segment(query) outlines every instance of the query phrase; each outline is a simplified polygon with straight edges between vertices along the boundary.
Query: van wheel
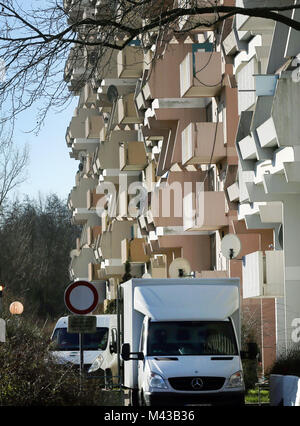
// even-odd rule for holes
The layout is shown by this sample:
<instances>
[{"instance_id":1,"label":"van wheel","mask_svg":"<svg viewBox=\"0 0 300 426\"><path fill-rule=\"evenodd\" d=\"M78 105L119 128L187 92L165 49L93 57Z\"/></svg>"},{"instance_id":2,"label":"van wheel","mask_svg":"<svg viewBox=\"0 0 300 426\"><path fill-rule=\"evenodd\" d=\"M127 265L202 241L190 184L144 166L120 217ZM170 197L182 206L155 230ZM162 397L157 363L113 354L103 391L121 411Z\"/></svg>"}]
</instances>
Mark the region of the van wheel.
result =
<instances>
[{"instance_id":1,"label":"van wheel","mask_svg":"<svg viewBox=\"0 0 300 426\"><path fill-rule=\"evenodd\" d=\"M136 389L132 389L134 390L130 390L130 406L139 406L138 390Z\"/></svg>"},{"instance_id":2,"label":"van wheel","mask_svg":"<svg viewBox=\"0 0 300 426\"><path fill-rule=\"evenodd\" d=\"M110 369L106 369L104 373L105 388L109 390L112 390L113 386L112 373Z\"/></svg>"}]
</instances>

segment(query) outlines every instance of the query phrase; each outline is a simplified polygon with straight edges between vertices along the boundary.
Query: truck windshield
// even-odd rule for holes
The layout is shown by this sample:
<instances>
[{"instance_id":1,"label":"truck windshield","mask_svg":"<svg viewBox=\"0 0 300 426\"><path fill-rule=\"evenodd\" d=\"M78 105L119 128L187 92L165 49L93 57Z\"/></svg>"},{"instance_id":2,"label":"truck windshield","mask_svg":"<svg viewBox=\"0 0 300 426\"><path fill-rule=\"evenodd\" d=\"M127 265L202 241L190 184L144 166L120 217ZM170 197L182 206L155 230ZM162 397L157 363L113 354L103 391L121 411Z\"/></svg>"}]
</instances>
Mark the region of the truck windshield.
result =
<instances>
[{"instance_id":1,"label":"truck windshield","mask_svg":"<svg viewBox=\"0 0 300 426\"><path fill-rule=\"evenodd\" d=\"M189 321L185 322L149 322L149 329L147 347L147 354L152 356L161 355L237 355L238 353L235 336L232 325L230 321Z\"/></svg>"},{"instance_id":2,"label":"truck windshield","mask_svg":"<svg viewBox=\"0 0 300 426\"><path fill-rule=\"evenodd\" d=\"M51 350L56 351L64 351L79 350L79 335L75 333L68 333L66 328L57 328L54 332L53 336L51 340ZM98 327L96 333L83 335L83 350L105 350L107 345L108 337L108 328Z\"/></svg>"}]
</instances>

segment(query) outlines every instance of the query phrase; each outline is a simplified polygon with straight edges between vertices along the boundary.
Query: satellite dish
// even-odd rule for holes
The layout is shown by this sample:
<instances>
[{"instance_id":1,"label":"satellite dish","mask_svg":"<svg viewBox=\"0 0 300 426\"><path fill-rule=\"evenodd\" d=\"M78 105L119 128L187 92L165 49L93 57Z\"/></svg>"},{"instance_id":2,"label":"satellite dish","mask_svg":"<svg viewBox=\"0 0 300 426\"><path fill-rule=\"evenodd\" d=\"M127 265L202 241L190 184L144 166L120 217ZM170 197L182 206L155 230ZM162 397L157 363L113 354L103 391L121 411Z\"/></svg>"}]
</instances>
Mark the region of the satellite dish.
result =
<instances>
[{"instance_id":1,"label":"satellite dish","mask_svg":"<svg viewBox=\"0 0 300 426\"><path fill-rule=\"evenodd\" d=\"M182 258L175 258L170 265L169 270L169 274L171 278L182 278L186 276L190 276L191 272L191 267L189 263L186 259Z\"/></svg>"},{"instance_id":2,"label":"satellite dish","mask_svg":"<svg viewBox=\"0 0 300 426\"><path fill-rule=\"evenodd\" d=\"M119 95L118 92L117 87L113 85L110 85L107 90L107 97L109 101L110 102L112 103L117 100Z\"/></svg>"},{"instance_id":3,"label":"satellite dish","mask_svg":"<svg viewBox=\"0 0 300 426\"><path fill-rule=\"evenodd\" d=\"M281 223L278 230L278 241L281 248L283 251L283 226Z\"/></svg>"},{"instance_id":4,"label":"satellite dish","mask_svg":"<svg viewBox=\"0 0 300 426\"><path fill-rule=\"evenodd\" d=\"M241 242L238 236L234 234L228 234L222 239L221 244L221 251L224 257L228 258L226 259L231 259L236 258L239 254L241 250Z\"/></svg>"}]
</instances>

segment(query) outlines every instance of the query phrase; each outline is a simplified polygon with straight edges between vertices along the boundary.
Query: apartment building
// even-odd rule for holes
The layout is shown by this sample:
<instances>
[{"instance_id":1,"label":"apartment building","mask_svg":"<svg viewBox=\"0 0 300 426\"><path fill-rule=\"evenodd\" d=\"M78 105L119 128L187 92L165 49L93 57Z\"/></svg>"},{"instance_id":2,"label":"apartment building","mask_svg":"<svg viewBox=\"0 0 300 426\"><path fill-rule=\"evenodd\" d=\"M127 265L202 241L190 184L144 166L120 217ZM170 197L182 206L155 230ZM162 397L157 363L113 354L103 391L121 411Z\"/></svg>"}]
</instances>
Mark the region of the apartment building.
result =
<instances>
[{"instance_id":1,"label":"apartment building","mask_svg":"<svg viewBox=\"0 0 300 426\"><path fill-rule=\"evenodd\" d=\"M201 277L239 277L242 284L245 337L255 335L260 342L263 368L267 369L280 349L287 346L292 320L300 309L297 305L297 249L288 231L296 236L297 176L297 97L299 88L290 77L291 58L296 56L297 37L288 28L267 20L238 16L223 23L207 25L210 17L206 15L206 25L160 42L145 50L138 37L121 51L97 52L96 48L72 48L65 69L65 79L71 92L78 97L78 105L67 129L66 140L72 158L80 163L69 198L74 223L82 225L82 234L71 254L70 278L85 278L98 285L105 306L116 297L118 284L129 274L135 277L148 276L166 278L172 276L174 260L181 258L186 268L180 274ZM100 1L82 1L77 8L72 7L72 0L65 0L65 9L71 16L97 16L112 11ZM228 233L237 234L243 247L237 258L228 261L221 252L221 239ZM182 29L193 25L192 17L182 20ZM230 5L235 2L224 0L224 4ZM86 29L91 36L93 31Z\"/></svg>"},{"instance_id":2,"label":"apartment building","mask_svg":"<svg viewBox=\"0 0 300 426\"><path fill-rule=\"evenodd\" d=\"M299 80L295 76L295 69L298 65L296 57L300 50L300 41L298 33L285 25L261 18L236 15L232 28L223 43L226 54L232 58L238 89L239 122L236 137L236 148L238 156L238 172L236 180L228 190L229 199L239 201L238 218L234 231L238 232L240 226L244 226L246 238L258 229L272 231L261 245L254 246L244 255L242 271L244 305L248 307L253 316L256 311L260 326L263 368L266 370L275 357L289 350L298 340L300 290L299 283L299 261L297 245L299 222L299 183L297 160L297 154L299 142ZM288 17L300 18L299 10L286 12ZM236 1L237 5L246 7L255 3L248 1Z\"/></svg>"}]
</instances>

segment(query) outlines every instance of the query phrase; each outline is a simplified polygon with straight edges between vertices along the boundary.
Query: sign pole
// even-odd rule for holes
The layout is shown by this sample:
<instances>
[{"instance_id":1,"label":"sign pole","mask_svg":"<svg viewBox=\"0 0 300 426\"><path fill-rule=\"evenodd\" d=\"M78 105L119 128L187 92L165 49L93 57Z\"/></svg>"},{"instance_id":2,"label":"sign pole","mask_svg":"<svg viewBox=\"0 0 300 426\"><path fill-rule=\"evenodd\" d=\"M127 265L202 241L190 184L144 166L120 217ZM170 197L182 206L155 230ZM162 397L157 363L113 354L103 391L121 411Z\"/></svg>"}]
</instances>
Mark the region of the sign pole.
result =
<instances>
[{"instance_id":1,"label":"sign pole","mask_svg":"<svg viewBox=\"0 0 300 426\"><path fill-rule=\"evenodd\" d=\"M83 371L84 359L83 342L83 334L81 333L79 333L79 340L80 358L80 391L82 391L82 383Z\"/></svg>"}]
</instances>

